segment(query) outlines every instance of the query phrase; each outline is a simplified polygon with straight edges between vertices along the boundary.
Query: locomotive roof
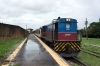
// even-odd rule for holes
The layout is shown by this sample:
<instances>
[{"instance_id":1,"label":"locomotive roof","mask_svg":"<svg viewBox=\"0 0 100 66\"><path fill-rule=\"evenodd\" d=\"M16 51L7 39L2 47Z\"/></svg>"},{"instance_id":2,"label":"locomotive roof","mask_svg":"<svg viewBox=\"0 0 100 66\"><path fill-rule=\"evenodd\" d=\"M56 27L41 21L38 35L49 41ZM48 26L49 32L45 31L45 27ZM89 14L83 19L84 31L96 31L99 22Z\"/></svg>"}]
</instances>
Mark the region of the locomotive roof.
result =
<instances>
[{"instance_id":1,"label":"locomotive roof","mask_svg":"<svg viewBox=\"0 0 100 66\"><path fill-rule=\"evenodd\" d=\"M45 27L45 26L48 26L52 24L55 24L53 23L53 20L57 20L57 22L65 22L66 21L66 19L70 19L70 22L76 22L77 23L77 20L72 18L59 18L59 19L54 19L52 20L52 23L50 23L41 27ZM56 22L55 23L56 23Z\"/></svg>"}]
</instances>

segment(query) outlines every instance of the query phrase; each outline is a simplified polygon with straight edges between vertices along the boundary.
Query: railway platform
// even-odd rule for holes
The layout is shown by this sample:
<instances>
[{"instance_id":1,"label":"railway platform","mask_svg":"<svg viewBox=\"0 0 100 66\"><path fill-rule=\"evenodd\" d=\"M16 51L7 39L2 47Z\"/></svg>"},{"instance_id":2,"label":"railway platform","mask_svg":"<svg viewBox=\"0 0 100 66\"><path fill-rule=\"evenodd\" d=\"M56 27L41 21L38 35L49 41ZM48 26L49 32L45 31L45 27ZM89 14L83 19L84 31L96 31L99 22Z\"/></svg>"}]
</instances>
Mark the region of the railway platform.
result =
<instances>
[{"instance_id":1,"label":"railway platform","mask_svg":"<svg viewBox=\"0 0 100 66\"><path fill-rule=\"evenodd\" d=\"M21 49L17 55L13 60L14 64L16 64L22 66L59 66L57 63L46 50L35 37L33 34L31 34L28 39L27 43L24 44Z\"/></svg>"}]
</instances>

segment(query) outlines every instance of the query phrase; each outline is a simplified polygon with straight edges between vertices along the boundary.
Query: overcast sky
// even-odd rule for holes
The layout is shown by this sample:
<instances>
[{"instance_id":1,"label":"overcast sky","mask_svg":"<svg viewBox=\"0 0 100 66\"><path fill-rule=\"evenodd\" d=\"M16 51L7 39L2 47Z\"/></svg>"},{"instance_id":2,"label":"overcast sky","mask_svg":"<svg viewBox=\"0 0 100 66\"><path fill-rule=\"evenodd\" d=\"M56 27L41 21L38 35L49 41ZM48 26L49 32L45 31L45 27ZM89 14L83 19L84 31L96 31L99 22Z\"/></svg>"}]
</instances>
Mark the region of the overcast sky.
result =
<instances>
[{"instance_id":1,"label":"overcast sky","mask_svg":"<svg viewBox=\"0 0 100 66\"><path fill-rule=\"evenodd\" d=\"M26 28L26 24L28 28L31 28L36 29L44 25L48 24L52 22L52 19L54 19L58 18L58 16L66 18L72 18L77 19L78 23L78 29L83 28L85 27L84 22L86 18L88 18L88 22L90 23L92 22L99 21L100 15L100 0L0 0L0 22L6 23L9 24L18 25L24 28Z\"/></svg>"}]
</instances>

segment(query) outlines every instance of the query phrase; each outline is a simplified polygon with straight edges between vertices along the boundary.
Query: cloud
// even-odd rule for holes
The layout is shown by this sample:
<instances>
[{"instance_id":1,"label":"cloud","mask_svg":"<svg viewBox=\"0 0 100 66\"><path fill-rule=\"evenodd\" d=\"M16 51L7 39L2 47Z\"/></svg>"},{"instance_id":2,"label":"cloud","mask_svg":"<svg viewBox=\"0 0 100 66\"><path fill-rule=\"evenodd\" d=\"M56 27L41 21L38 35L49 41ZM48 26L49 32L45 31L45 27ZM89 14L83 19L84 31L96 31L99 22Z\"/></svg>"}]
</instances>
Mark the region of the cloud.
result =
<instances>
[{"instance_id":1,"label":"cloud","mask_svg":"<svg viewBox=\"0 0 100 66\"><path fill-rule=\"evenodd\" d=\"M0 22L4 22L5 23L19 25L24 28L25 28L26 23L27 24L29 28L37 29L38 28L42 26L43 25L45 25L51 23L53 19L58 18L58 16L66 18L72 18L77 19L78 23L78 29L83 28L85 27L84 22L87 17L88 19L89 25L92 22L98 21L100 17L99 10L100 12L99 0L90 0L92 1L88 0L0 0Z\"/></svg>"}]
</instances>

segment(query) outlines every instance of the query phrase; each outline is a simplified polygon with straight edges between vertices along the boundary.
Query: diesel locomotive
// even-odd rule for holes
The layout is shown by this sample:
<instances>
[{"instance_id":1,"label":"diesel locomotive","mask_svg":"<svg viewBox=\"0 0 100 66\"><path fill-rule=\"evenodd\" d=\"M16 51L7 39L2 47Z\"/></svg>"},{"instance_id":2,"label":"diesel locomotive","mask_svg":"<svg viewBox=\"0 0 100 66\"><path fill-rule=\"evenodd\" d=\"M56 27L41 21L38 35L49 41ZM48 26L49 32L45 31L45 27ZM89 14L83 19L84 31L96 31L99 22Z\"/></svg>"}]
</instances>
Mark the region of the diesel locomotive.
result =
<instances>
[{"instance_id":1,"label":"diesel locomotive","mask_svg":"<svg viewBox=\"0 0 100 66\"><path fill-rule=\"evenodd\" d=\"M64 57L73 57L78 55L80 51L81 45L81 41L79 40L78 39L77 24L77 20L76 19L68 18L62 18L58 17L57 19L53 19L51 24L45 25L38 29L34 31L35 35L36 35L44 41L47 42L45 43L49 45L47 46L49 46L55 51L59 54Z\"/></svg>"}]
</instances>

